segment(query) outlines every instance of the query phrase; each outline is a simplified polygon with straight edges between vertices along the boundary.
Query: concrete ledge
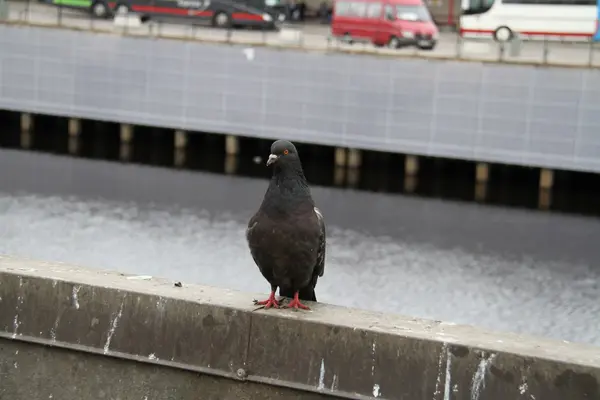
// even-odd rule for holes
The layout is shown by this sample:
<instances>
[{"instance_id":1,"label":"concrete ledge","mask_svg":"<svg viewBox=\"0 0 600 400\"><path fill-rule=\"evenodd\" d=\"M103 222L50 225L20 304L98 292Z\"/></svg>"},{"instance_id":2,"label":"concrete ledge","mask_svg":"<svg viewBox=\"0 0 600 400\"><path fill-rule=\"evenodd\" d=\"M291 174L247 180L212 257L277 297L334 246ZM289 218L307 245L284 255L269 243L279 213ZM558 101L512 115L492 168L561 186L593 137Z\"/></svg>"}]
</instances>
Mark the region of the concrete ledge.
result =
<instances>
[{"instance_id":1,"label":"concrete ledge","mask_svg":"<svg viewBox=\"0 0 600 400\"><path fill-rule=\"evenodd\" d=\"M312 313L284 310L254 310L251 295L223 289L185 284L181 289L164 279L140 279L109 271L94 270L58 263L48 263L0 256L0 348L18 349L14 355L0 359L0 371L5 374L32 374L27 378L41 388L47 383L44 376L12 366L21 362L31 363L32 352L40 353L37 363L49 363L46 369L51 371L52 355L65 354L58 347L83 354L93 353L109 357L85 357L84 364L104 363L104 359L124 359L166 368L171 375L178 369L181 374L195 372L216 377L235 386L246 380L246 385L270 386L275 394L283 388L312 392L318 398L328 395L342 398L425 399L510 400L514 399L569 400L600 398L600 348L511 334L490 333L476 328L381 314L315 303ZM150 380L133 378L123 377L129 386L153 385ZM105 380L105 385L113 385L108 374L94 376L94 380ZM28 347L29 352L17 351L28 342L50 347ZM250 398L281 398L263 393ZM187 397L180 393L176 398L194 398L192 393Z\"/></svg>"}]
</instances>

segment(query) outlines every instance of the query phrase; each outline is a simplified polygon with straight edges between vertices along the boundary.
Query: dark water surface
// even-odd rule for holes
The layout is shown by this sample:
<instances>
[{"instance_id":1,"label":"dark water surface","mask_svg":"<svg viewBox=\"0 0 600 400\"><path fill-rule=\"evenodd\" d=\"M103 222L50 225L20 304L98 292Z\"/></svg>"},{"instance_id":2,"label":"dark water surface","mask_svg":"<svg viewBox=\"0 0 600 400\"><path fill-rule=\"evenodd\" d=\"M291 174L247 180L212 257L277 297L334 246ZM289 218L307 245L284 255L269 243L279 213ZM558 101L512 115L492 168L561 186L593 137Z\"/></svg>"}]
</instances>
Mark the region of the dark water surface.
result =
<instances>
[{"instance_id":1,"label":"dark water surface","mask_svg":"<svg viewBox=\"0 0 600 400\"><path fill-rule=\"evenodd\" d=\"M562 339L600 344L600 256L600 219L385 194L315 187L312 194L325 215L329 231L326 271L317 288L318 299L324 302L482 326L489 328L530 333ZM264 179L246 178L81 159L0 149L0 253L67 262L248 291L268 293L268 287L249 255L244 236L245 223L258 206L268 182Z\"/></svg>"}]
</instances>

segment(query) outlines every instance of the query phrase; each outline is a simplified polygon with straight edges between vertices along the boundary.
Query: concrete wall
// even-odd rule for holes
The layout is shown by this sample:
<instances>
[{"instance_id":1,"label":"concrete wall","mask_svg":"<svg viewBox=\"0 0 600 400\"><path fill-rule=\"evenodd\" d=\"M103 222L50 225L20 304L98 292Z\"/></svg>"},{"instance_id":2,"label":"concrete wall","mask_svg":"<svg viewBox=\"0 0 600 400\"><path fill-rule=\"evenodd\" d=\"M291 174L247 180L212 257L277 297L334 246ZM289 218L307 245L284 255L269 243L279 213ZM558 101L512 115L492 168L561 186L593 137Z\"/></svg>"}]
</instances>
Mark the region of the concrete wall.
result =
<instances>
[{"instance_id":1,"label":"concrete wall","mask_svg":"<svg viewBox=\"0 0 600 400\"><path fill-rule=\"evenodd\" d=\"M288 310L254 310L251 295L222 289L185 284L181 289L162 279L142 279L113 272L87 269L69 265L0 257L0 397L13 400L53 398L64 400L79 400L83 398L160 399L260 399L299 398L316 399L325 397L356 398L459 400L501 400L524 399L563 400L598 399L600 395L600 348L509 334L497 334L470 327L315 304L312 312L296 312Z\"/></svg>"},{"instance_id":2,"label":"concrete wall","mask_svg":"<svg viewBox=\"0 0 600 400\"><path fill-rule=\"evenodd\" d=\"M221 377L181 369L111 357L107 357L15 340L0 339L0 366L5 374L0 379L0 398L10 400L40 400L44 399L69 400L94 400L99 399L118 400L179 400L183 399L206 400L241 400L270 399L297 400L301 394L302 399L314 400L327 398L323 395L303 392L297 390L251 382L236 381Z\"/></svg>"},{"instance_id":3,"label":"concrete wall","mask_svg":"<svg viewBox=\"0 0 600 400\"><path fill-rule=\"evenodd\" d=\"M326 54L270 48L255 48L250 59L244 47L169 40L161 40L36 27L0 25L0 108L146 125L272 138L282 138L324 144L505 163L600 172L600 70L574 69L409 59L343 54Z\"/></svg>"}]
</instances>

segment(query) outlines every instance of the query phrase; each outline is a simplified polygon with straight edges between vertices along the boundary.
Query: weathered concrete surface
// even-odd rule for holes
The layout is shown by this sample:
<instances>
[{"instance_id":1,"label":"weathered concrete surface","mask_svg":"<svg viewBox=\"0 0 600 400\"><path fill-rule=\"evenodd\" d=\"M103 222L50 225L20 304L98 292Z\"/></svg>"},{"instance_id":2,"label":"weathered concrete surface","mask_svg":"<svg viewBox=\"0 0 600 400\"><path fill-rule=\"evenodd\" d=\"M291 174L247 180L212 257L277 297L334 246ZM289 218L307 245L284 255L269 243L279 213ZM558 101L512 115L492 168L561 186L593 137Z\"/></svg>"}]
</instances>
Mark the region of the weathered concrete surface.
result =
<instances>
[{"instance_id":1,"label":"weathered concrete surface","mask_svg":"<svg viewBox=\"0 0 600 400\"><path fill-rule=\"evenodd\" d=\"M147 399L230 399L321 398L327 395L350 398L461 400L504 400L521 399L556 400L600 399L600 348L519 335L490 333L476 328L374 313L315 303L312 313L284 310L254 310L251 295L222 289L186 284L181 289L162 279L136 279L114 272L93 270L57 263L47 263L0 256L0 343L0 398L13 400L52 397L63 400L78 400L91 393L93 398Z\"/></svg>"},{"instance_id":2,"label":"weathered concrete surface","mask_svg":"<svg viewBox=\"0 0 600 400\"><path fill-rule=\"evenodd\" d=\"M190 371L96 355L11 340L0 339L1 376L0 399L13 400L63 399L92 400L110 399L163 400L195 399L224 400L249 400L269 398L297 400L300 393L296 390L249 382L233 381L226 378L195 373ZM302 399L315 400L327 397L316 393L302 393Z\"/></svg>"}]
</instances>

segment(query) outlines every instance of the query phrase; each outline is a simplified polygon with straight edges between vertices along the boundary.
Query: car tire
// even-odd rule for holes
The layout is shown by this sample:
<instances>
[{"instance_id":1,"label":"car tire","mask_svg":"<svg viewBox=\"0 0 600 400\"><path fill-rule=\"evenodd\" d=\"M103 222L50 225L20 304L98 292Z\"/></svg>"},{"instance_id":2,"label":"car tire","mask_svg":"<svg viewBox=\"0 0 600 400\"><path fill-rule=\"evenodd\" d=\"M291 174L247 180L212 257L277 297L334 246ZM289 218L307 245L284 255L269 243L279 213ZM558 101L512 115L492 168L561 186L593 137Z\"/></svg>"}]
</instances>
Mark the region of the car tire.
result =
<instances>
[{"instance_id":1,"label":"car tire","mask_svg":"<svg viewBox=\"0 0 600 400\"><path fill-rule=\"evenodd\" d=\"M93 17L103 19L108 18L110 14L110 10L108 6L105 2L100 0L101 1L96 1L92 3L91 8L90 10Z\"/></svg>"},{"instance_id":2,"label":"car tire","mask_svg":"<svg viewBox=\"0 0 600 400\"><path fill-rule=\"evenodd\" d=\"M495 32L494 33L494 37L495 41L500 42L506 42L510 41L513 37L514 35L511 29L505 26L500 26L502 27L497 28Z\"/></svg>"},{"instance_id":3,"label":"car tire","mask_svg":"<svg viewBox=\"0 0 600 400\"><path fill-rule=\"evenodd\" d=\"M215 27L222 28L230 28L232 24L231 23L231 19L229 15L225 12L223 11L218 11L214 16L212 21L212 25Z\"/></svg>"},{"instance_id":4,"label":"car tire","mask_svg":"<svg viewBox=\"0 0 600 400\"><path fill-rule=\"evenodd\" d=\"M121 3L117 3L113 11L114 16L115 15L119 15L117 14L122 13L126 15L130 13L130 8L127 4Z\"/></svg>"},{"instance_id":5,"label":"car tire","mask_svg":"<svg viewBox=\"0 0 600 400\"><path fill-rule=\"evenodd\" d=\"M395 36L391 36L389 39L388 43L388 47L394 49L396 49L400 47L400 40Z\"/></svg>"},{"instance_id":6,"label":"car tire","mask_svg":"<svg viewBox=\"0 0 600 400\"><path fill-rule=\"evenodd\" d=\"M429 51L434 50L435 46L436 46L435 44L431 44L431 45L424 46L418 45L417 47L421 50L425 50Z\"/></svg>"}]
</instances>

